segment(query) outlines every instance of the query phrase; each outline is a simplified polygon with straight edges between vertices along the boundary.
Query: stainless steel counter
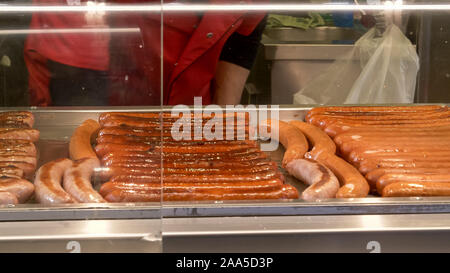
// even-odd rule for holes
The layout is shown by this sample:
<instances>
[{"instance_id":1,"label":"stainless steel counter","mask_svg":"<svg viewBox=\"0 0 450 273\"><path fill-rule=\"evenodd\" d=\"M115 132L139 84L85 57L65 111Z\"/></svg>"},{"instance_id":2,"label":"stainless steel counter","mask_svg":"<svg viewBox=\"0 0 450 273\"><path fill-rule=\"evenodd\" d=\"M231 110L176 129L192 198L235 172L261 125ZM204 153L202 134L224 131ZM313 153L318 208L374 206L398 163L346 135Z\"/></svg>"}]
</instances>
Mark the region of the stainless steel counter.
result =
<instances>
[{"instance_id":1,"label":"stainless steel counter","mask_svg":"<svg viewBox=\"0 0 450 273\"><path fill-rule=\"evenodd\" d=\"M450 198L389 198L370 197L361 199L332 199L319 202L306 202L299 200L244 202L240 201L214 202L188 202L141 203L91 205L87 204L48 206L33 203L0 208L0 252L68 252L72 251L93 252L145 252L172 251L235 252L245 251L258 252L342 252L369 252L381 247L381 251L392 252L450 251L450 245L446 243L450 235ZM39 164L67 153L67 143L74 128L88 118L96 119L100 112L113 110L160 111L158 108L70 109L35 109L36 123L35 127L41 131ZM280 120L303 119L308 107L301 108L287 105L280 107ZM288 175L285 180L301 190L305 186ZM282 152L281 148L269 155L277 161L281 158Z\"/></svg>"}]
</instances>

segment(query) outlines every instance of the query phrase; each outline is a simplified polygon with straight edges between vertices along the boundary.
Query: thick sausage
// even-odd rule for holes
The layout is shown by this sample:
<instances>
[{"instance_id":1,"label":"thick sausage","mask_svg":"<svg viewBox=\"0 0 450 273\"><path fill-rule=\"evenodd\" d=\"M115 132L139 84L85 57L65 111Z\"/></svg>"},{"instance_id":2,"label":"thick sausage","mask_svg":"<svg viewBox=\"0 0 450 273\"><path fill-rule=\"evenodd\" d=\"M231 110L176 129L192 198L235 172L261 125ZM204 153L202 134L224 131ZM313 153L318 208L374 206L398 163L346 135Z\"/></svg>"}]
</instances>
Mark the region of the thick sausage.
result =
<instances>
[{"instance_id":1,"label":"thick sausage","mask_svg":"<svg viewBox=\"0 0 450 273\"><path fill-rule=\"evenodd\" d=\"M75 203L78 203L74 198L63 189L61 185L63 177L65 171L73 165L72 161L66 158L62 158L54 161L49 162L41 166L37 172L36 177L34 181L35 189L35 194L36 198L39 203L48 204Z\"/></svg>"},{"instance_id":2,"label":"thick sausage","mask_svg":"<svg viewBox=\"0 0 450 273\"><path fill-rule=\"evenodd\" d=\"M63 188L77 201L83 203L100 203L105 201L98 192L94 190L92 186L91 179L94 169L100 167L100 161L96 158L86 158L74 162L72 166L67 169L64 174L63 181Z\"/></svg>"},{"instance_id":3,"label":"thick sausage","mask_svg":"<svg viewBox=\"0 0 450 273\"><path fill-rule=\"evenodd\" d=\"M339 182L335 175L327 168L321 164L307 159L296 159L288 163L285 167L289 174L304 182L308 185L311 185L307 189L302 192L301 198L307 201L315 201L319 199L335 198L336 194L340 187Z\"/></svg>"},{"instance_id":4,"label":"thick sausage","mask_svg":"<svg viewBox=\"0 0 450 273\"><path fill-rule=\"evenodd\" d=\"M97 121L91 119L87 119L89 120L84 121L80 126L76 128L70 139L69 146L69 152L71 160L78 160L84 158L97 158L97 156L91 145L92 140L95 135L95 133L99 130L100 126Z\"/></svg>"},{"instance_id":5,"label":"thick sausage","mask_svg":"<svg viewBox=\"0 0 450 273\"><path fill-rule=\"evenodd\" d=\"M30 156L36 156L37 152L35 145L31 142L24 140L0 140L0 152L3 153L11 152L28 154L26 155Z\"/></svg>"},{"instance_id":6,"label":"thick sausage","mask_svg":"<svg viewBox=\"0 0 450 273\"><path fill-rule=\"evenodd\" d=\"M27 163L33 166L33 168L35 168L37 163L37 161L36 157L32 156L15 155L5 156L1 156L0 154L0 162L22 162Z\"/></svg>"},{"instance_id":7,"label":"thick sausage","mask_svg":"<svg viewBox=\"0 0 450 273\"><path fill-rule=\"evenodd\" d=\"M3 191L9 192L15 195L20 203L24 203L30 198L34 191L34 185L30 182L26 180L22 179L12 178L0 178L0 192Z\"/></svg>"},{"instance_id":8,"label":"thick sausage","mask_svg":"<svg viewBox=\"0 0 450 273\"><path fill-rule=\"evenodd\" d=\"M21 169L17 167L13 166L0 166L0 177L7 177L16 178L20 178L24 177L24 171Z\"/></svg>"},{"instance_id":9,"label":"thick sausage","mask_svg":"<svg viewBox=\"0 0 450 273\"><path fill-rule=\"evenodd\" d=\"M282 121L274 120L266 120L259 125L262 127L267 127L268 130L258 130L261 132L267 131L268 135L262 135L265 137L272 137L274 136L270 133L278 129L278 141L284 146L285 150L284 156L282 162L283 167L292 160L305 158L303 157L308 150L309 146L305 136L300 129L288 123Z\"/></svg>"},{"instance_id":10,"label":"thick sausage","mask_svg":"<svg viewBox=\"0 0 450 273\"><path fill-rule=\"evenodd\" d=\"M366 180L358 170L353 166L341 158L333 154L327 153L321 153L316 156L313 159L324 165L330 169L334 173L341 183L341 187L337 193L335 198L357 198L366 197L370 190L370 188Z\"/></svg>"},{"instance_id":11,"label":"thick sausage","mask_svg":"<svg viewBox=\"0 0 450 273\"><path fill-rule=\"evenodd\" d=\"M11 161L9 162L0 162L0 168L7 167L15 167L21 169L23 172L23 177L27 178L31 178L34 175L35 167L34 165L24 162L16 162Z\"/></svg>"},{"instance_id":12,"label":"thick sausage","mask_svg":"<svg viewBox=\"0 0 450 273\"><path fill-rule=\"evenodd\" d=\"M0 120L2 121L11 120L9 121L14 121L19 123L23 123L27 125L27 127L32 128L34 124L34 116L31 112L25 111L8 111L10 112L6 112L0 113Z\"/></svg>"},{"instance_id":13,"label":"thick sausage","mask_svg":"<svg viewBox=\"0 0 450 273\"><path fill-rule=\"evenodd\" d=\"M19 202L16 196L13 194L9 192L5 191L0 191L0 205L11 205L18 204Z\"/></svg>"},{"instance_id":14,"label":"thick sausage","mask_svg":"<svg viewBox=\"0 0 450 273\"><path fill-rule=\"evenodd\" d=\"M0 128L0 139L19 140L25 140L29 141L34 142L38 141L39 139L40 132L39 131L35 129L23 128Z\"/></svg>"},{"instance_id":15,"label":"thick sausage","mask_svg":"<svg viewBox=\"0 0 450 273\"><path fill-rule=\"evenodd\" d=\"M398 182L387 185L383 190L382 195L384 197L404 197L427 196L450 196L450 182Z\"/></svg>"}]
</instances>

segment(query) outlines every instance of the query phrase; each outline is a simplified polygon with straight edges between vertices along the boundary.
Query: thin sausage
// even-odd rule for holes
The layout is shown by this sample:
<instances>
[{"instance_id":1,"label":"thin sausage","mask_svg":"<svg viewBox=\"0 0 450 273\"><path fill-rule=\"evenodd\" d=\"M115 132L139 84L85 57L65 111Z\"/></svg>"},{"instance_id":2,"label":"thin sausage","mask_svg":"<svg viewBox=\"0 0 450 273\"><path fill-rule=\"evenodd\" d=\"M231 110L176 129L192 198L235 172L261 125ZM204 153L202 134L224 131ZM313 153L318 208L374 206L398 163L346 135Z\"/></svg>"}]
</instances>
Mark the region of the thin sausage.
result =
<instances>
[{"instance_id":1,"label":"thin sausage","mask_svg":"<svg viewBox=\"0 0 450 273\"><path fill-rule=\"evenodd\" d=\"M113 191L119 189L124 190L149 191L169 193L170 192L195 192L224 193L262 191L273 190L278 189L283 186L283 182L278 179L250 182L228 183L213 183L215 182L207 183L176 183L178 182L171 183L165 182L162 187L160 183L155 183L123 182L107 182L102 185L99 191L102 196L106 196Z\"/></svg>"},{"instance_id":2,"label":"thin sausage","mask_svg":"<svg viewBox=\"0 0 450 273\"><path fill-rule=\"evenodd\" d=\"M220 194L196 193L163 193L163 197L161 200L161 194L153 191L118 190L113 191L104 198L110 202L149 202L172 201L191 201L214 200L252 200L275 199L298 199L298 191L293 187L289 185L284 185L281 189L263 192Z\"/></svg>"}]
</instances>

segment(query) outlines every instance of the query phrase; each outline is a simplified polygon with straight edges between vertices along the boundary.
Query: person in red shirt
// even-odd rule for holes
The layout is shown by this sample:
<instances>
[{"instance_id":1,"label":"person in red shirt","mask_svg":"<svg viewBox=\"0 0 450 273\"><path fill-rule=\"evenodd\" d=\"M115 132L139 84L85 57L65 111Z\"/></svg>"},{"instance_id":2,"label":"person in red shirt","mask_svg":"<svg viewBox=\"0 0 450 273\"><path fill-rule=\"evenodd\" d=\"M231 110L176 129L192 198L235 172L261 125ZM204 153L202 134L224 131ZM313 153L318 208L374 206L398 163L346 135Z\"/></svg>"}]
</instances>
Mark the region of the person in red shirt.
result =
<instances>
[{"instance_id":1,"label":"person in red shirt","mask_svg":"<svg viewBox=\"0 0 450 273\"><path fill-rule=\"evenodd\" d=\"M163 14L163 42L161 48L161 14L149 13L108 13L108 24L110 29L139 29L128 33L111 35L109 50L97 51L101 46L93 45L95 38L86 43L81 42L88 36L68 36L64 34L58 34L53 37L42 39L41 35L35 35L27 45L26 53L34 58L27 62L30 72L30 89L33 105L73 105L81 100L69 99L73 94L64 89L64 85L74 87L76 96L85 99L93 97L93 102L84 105L104 105L106 97L109 105L156 105L193 104L194 97L201 96L204 104L238 104L242 90L256 55L256 51L265 25L264 14L248 14L244 12L218 12L211 11L203 13L188 12ZM60 14L49 14L45 16L34 16L31 27L42 28L44 22L42 17L51 18L44 24L69 28L82 25L82 20L76 21L71 19L63 22L59 20ZM79 45L70 41L76 39L85 46L81 51L69 49ZM36 71L37 64L41 65L46 64L50 72ZM78 54L82 55L89 51L86 47L91 47L91 58L79 58ZM231 3L230 1L209 0L204 3L217 4ZM73 83L81 80L72 79L72 69L75 78L82 76L82 85ZM104 84L102 82L91 84L98 78L107 78ZM55 103L55 97L59 97L63 99ZM102 91L94 90L97 84ZM96 62L100 59L105 61L100 64ZM54 78L58 73L63 76ZM160 3L154 1L142 3ZM45 48L50 43L53 47ZM67 51L60 50L67 46ZM161 89L164 95L161 99ZM71 66L71 69L62 66ZM40 55L37 59L36 53Z\"/></svg>"},{"instance_id":2,"label":"person in red shirt","mask_svg":"<svg viewBox=\"0 0 450 273\"><path fill-rule=\"evenodd\" d=\"M25 44L24 55L29 74L29 80L30 104L36 106L65 105L107 105L108 87L107 89L109 62L109 43L110 37L104 15L90 12L50 13L40 13L33 13L30 25L31 32L27 37ZM40 5L67 5L71 6L93 4L93 2L70 0L33 0L33 4Z\"/></svg>"}]
</instances>

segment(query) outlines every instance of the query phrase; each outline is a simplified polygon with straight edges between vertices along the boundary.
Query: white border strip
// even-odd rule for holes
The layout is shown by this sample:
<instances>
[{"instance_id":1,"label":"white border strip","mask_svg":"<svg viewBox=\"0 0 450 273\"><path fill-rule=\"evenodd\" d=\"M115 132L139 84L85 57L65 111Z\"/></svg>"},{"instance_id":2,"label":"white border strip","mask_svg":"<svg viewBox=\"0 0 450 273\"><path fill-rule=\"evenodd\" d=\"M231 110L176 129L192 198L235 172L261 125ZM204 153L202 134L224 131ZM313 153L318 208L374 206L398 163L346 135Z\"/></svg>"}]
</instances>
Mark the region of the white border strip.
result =
<instances>
[{"instance_id":1,"label":"white border strip","mask_svg":"<svg viewBox=\"0 0 450 273\"><path fill-rule=\"evenodd\" d=\"M48 6L26 5L0 5L0 14L14 12L22 13L37 12L85 12L89 11L102 12L168 12L199 11L243 11L247 12L252 11L318 11L353 11L360 10L369 11L392 10L428 11L443 10L450 10L450 4L415 4L407 5L400 4L384 5L364 5L342 4L271 4L264 5L254 4L247 4L222 5L208 5L186 4L170 4L138 5L107 5L77 6Z\"/></svg>"}]
</instances>

